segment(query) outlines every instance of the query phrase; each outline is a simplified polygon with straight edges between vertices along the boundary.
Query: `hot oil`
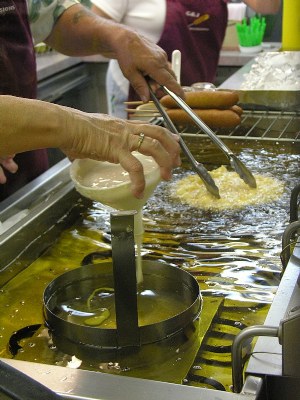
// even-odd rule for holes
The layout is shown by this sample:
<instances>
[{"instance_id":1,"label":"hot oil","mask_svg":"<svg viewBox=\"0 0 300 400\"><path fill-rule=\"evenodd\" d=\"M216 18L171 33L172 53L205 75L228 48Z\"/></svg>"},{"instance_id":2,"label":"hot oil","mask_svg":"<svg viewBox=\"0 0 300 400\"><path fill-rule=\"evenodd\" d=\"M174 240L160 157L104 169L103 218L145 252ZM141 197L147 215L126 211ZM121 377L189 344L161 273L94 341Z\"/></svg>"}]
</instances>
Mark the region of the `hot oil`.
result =
<instances>
[{"instance_id":1,"label":"hot oil","mask_svg":"<svg viewBox=\"0 0 300 400\"><path fill-rule=\"evenodd\" d=\"M143 260L157 260L184 268L198 279L203 298L197 347L201 346L183 383L229 391L231 383L231 363L230 348L233 337L245 327L263 323L278 286L281 275L280 253L282 233L288 222L288 208L291 189L299 182L299 149L274 143L270 146L252 142L251 147L245 145L239 156L253 173L265 174L284 182L285 190L282 196L268 204L254 205L237 210L202 210L181 203L170 195L170 183L161 183L143 209L145 232L142 253ZM97 252L96 262L107 261L111 258L109 214L99 203L94 203L70 229L64 231L53 246L29 267L1 289L0 296L0 357L13 357L6 346L13 332L29 325L42 324L32 337L19 341L20 348L14 358L65 366L71 358L53 348L43 324L42 305L43 291L50 281L65 271L78 267L88 253ZM159 362L147 372L152 379L171 379L175 369L181 366L183 372L189 370L189 361L180 364L180 359L187 349L174 347L173 354L166 363ZM141 377L146 374L146 368L128 370L127 365L113 363L82 363L81 368ZM191 146L199 161L212 169L217 166L213 160L220 160L223 164L227 162L209 144L201 145L196 140ZM188 165L184 162L183 167L174 171L173 182L189 174ZM164 349L153 348L149 352L153 357ZM232 150L238 154L235 144L229 143Z\"/></svg>"},{"instance_id":2,"label":"hot oil","mask_svg":"<svg viewBox=\"0 0 300 400\"><path fill-rule=\"evenodd\" d=\"M76 324L88 326L98 326L102 329L116 329L116 323L115 296L112 288L99 287L93 290L85 297L79 297L65 301L58 301L59 306L55 313L63 319ZM187 305L179 298L177 294L173 292L164 290L160 291L147 286L147 280L139 286L137 294L138 308L138 318L139 326L143 326L157 323L170 318L184 311Z\"/></svg>"}]
</instances>

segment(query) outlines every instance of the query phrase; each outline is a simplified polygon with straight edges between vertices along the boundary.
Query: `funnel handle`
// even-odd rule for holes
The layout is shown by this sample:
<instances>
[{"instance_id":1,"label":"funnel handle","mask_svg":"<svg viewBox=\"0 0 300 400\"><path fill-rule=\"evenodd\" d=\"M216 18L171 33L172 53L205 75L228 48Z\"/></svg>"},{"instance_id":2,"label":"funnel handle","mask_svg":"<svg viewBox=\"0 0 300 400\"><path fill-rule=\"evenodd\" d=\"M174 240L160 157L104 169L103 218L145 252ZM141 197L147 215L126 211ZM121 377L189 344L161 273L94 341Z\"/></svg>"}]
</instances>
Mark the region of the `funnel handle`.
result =
<instances>
[{"instance_id":1,"label":"funnel handle","mask_svg":"<svg viewBox=\"0 0 300 400\"><path fill-rule=\"evenodd\" d=\"M117 211L111 213L111 234L112 252L113 274L114 278L115 300L117 335L117 339L118 347L140 346L140 336L138 324L137 289L135 257L134 234L134 217L136 211Z\"/></svg>"}]
</instances>

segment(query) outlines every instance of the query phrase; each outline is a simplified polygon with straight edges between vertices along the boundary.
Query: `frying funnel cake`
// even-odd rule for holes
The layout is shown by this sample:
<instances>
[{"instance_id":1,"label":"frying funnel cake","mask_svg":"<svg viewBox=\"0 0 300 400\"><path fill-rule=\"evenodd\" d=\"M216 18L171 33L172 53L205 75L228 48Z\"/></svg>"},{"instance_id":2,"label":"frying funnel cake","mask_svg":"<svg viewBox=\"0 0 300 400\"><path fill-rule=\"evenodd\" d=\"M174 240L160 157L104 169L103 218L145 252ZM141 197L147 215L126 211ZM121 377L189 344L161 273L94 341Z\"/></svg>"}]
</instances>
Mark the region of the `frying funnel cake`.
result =
<instances>
[{"instance_id":1,"label":"frying funnel cake","mask_svg":"<svg viewBox=\"0 0 300 400\"><path fill-rule=\"evenodd\" d=\"M257 186L255 189L248 186L239 176L235 171L228 171L225 166L222 166L210 172L211 175L219 189L221 198L219 199L214 198L207 190L204 184L201 180L198 175L190 175L174 183L172 190L172 196L179 199L183 203L185 203L197 208L214 210L235 209L240 209L250 205L256 205L268 203L276 200L283 194L284 186L282 182L270 176L255 175Z\"/></svg>"}]
</instances>

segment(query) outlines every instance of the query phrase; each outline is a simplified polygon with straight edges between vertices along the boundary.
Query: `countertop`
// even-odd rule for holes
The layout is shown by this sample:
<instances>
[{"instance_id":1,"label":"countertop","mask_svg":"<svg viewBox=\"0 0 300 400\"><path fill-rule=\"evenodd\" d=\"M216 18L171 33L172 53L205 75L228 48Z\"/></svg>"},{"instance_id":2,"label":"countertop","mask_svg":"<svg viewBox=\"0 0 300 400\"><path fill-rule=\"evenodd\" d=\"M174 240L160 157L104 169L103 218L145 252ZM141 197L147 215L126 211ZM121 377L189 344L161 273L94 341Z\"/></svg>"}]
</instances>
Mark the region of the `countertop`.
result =
<instances>
[{"instance_id":1,"label":"countertop","mask_svg":"<svg viewBox=\"0 0 300 400\"><path fill-rule=\"evenodd\" d=\"M106 63L109 61L107 59L101 56L79 57L71 57L58 53L54 51L49 52L40 54L37 54L36 60L37 64L37 75L38 81L42 80L50 76L70 67L83 62L92 63ZM221 50L220 57L219 66L233 66L240 67L244 65L254 58L255 55L244 54L238 51L231 51Z\"/></svg>"},{"instance_id":2,"label":"countertop","mask_svg":"<svg viewBox=\"0 0 300 400\"><path fill-rule=\"evenodd\" d=\"M220 67L232 66L233 67L241 67L250 61L256 56L252 54L242 53L237 50L221 50L218 65Z\"/></svg>"},{"instance_id":3,"label":"countertop","mask_svg":"<svg viewBox=\"0 0 300 400\"><path fill-rule=\"evenodd\" d=\"M70 67L84 62L97 63L106 63L109 61L102 56L80 57L70 57L53 51L42 54L37 54L37 73L38 81L42 80L52 75ZM219 66L229 66L242 67L222 84L221 87L234 89L239 87L243 74L247 73L251 67L251 63L255 58L256 54L252 54L242 53L237 50L230 51L222 50L220 54ZM263 43L263 51L277 51L280 47L280 43L275 43Z\"/></svg>"},{"instance_id":4,"label":"countertop","mask_svg":"<svg viewBox=\"0 0 300 400\"><path fill-rule=\"evenodd\" d=\"M241 67L243 66L256 57L257 53L251 54L247 53L243 53L241 52L237 49L238 50L221 50L220 55L219 62L219 66L232 66ZM281 47L281 43L277 42L266 42L262 43L262 50L265 51L278 51Z\"/></svg>"},{"instance_id":5,"label":"countertop","mask_svg":"<svg viewBox=\"0 0 300 400\"><path fill-rule=\"evenodd\" d=\"M51 76L70 67L82 62L82 59L77 57L69 57L54 51L49 52L40 54L37 54L36 58L37 68L37 77L38 81L42 80Z\"/></svg>"},{"instance_id":6,"label":"countertop","mask_svg":"<svg viewBox=\"0 0 300 400\"><path fill-rule=\"evenodd\" d=\"M244 79L244 75L248 73L249 72L254 61L253 57L250 61L234 73L218 87L222 89L239 90L242 83Z\"/></svg>"}]
</instances>

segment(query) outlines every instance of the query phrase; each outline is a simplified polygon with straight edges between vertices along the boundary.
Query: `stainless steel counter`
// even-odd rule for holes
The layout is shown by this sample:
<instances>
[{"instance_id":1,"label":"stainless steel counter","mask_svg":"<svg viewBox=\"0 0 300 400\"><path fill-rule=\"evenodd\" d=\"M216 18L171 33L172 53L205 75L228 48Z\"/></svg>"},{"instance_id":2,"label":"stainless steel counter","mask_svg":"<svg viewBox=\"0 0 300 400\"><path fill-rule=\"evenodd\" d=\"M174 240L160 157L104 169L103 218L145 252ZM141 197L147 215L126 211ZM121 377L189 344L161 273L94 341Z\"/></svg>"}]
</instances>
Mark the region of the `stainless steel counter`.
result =
<instances>
[{"instance_id":1,"label":"stainless steel counter","mask_svg":"<svg viewBox=\"0 0 300 400\"><path fill-rule=\"evenodd\" d=\"M244 75L249 72L254 61L254 59L253 59L249 61L243 66L234 73L219 86L219 88L224 89L239 90L241 85L244 80Z\"/></svg>"},{"instance_id":2,"label":"stainless steel counter","mask_svg":"<svg viewBox=\"0 0 300 400\"><path fill-rule=\"evenodd\" d=\"M93 63L102 63L107 64L109 60L100 55L85 57L70 57L59 53L55 51L51 51L46 53L38 54L36 58L37 62L37 71L38 81L45 79L56 73L63 71L63 70L83 62L92 64ZM255 55L242 53L238 50L230 51L226 50L222 50L220 54L219 65L221 67L229 66L230 67L241 67L245 65L255 57Z\"/></svg>"},{"instance_id":3,"label":"stainless steel counter","mask_svg":"<svg viewBox=\"0 0 300 400\"><path fill-rule=\"evenodd\" d=\"M224 49L220 51L219 66L221 67L225 66L234 67L241 67L253 60L256 57L257 53L251 54L247 53L243 53L238 50L228 50ZM281 48L281 43L273 42L266 42L262 44L263 51L277 51Z\"/></svg>"},{"instance_id":4,"label":"stainless steel counter","mask_svg":"<svg viewBox=\"0 0 300 400\"><path fill-rule=\"evenodd\" d=\"M42 54L38 54L36 58L37 66L37 75L38 81L42 80L51 76L68 68L78 64L82 62L82 59L78 57L69 57L53 51Z\"/></svg>"}]
</instances>

